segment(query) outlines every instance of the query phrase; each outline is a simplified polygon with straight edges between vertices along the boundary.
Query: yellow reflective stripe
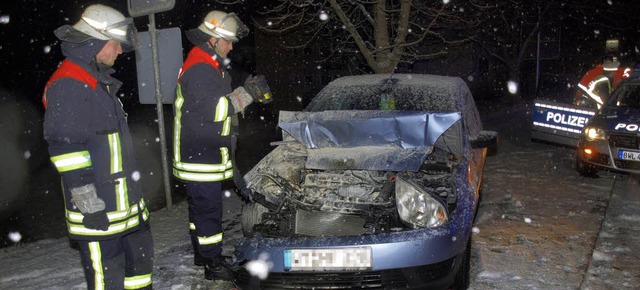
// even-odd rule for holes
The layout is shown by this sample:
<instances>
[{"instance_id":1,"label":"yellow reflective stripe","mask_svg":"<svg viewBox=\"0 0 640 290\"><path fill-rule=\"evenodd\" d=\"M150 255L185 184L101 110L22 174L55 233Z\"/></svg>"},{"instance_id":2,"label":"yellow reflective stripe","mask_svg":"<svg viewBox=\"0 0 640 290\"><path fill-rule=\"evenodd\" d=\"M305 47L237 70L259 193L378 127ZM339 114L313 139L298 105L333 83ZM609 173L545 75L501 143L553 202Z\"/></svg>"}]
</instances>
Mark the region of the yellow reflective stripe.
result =
<instances>
[{"instance_id":1,"label":"yellow reflective stripe","mask_svg":"<svg viewBox=\"0 0 640 290\"><path fill-rule=\"evenodd\" d=\"M69 233L77 235L102 236L106 236L122 232L135 227L139 225L139 219L137 215L131 217L124 221L119 223L111 223L107 231L96 230L90 229L85 228L82 224L75 224L68 222L67 224ZM148 219L148 215L145 211L142 216L144 220Z\"/></svg>"},{"instance_id":2,"label":"yellow reflective stripe","mask_svg":"<svg viewBox=\"0 0 640 290\"><path fill-rule=\"evenodd\" d=\"M199 245L209 245L219 243L223 240L222 239L223 234L221 233L208 237L201 237L199 236L197 237Z\"/></svg>"},{"instance_id":3,"label":"yellow reflective stripe","mask_svg":"<svg viewBox=\"0 0 640 290\"><path fill-rule=\"evenodd\" d=\"M178 170L174 168L173 172L174 176L184 180L204 182L211 181L211 182L216 181L220 181L228 179L233 177L233 170L231 169L221 173L200 173L186 172Z\"/></svg>"},{"instance_id":4,"label":"yellow reflective stripe","mask_svg":"<svg viewBox=\"0 0 640 290\"><path fill-rule=\"evenodd\" d=\"M181 110L184 100L181 90L181 86L182 85L178 84L176 90L177 96L174 105L175 114L174 121L174 147L173 145L174 153L174 160L181 161L180 145L181 127L182 129L181 122L182 112Z\"/></svg>"},{"instance_id":5,"label":"yellow reflective stripe","mask_svg":"<svg viewBox=\"0 0 640 290\"><path fill-rule=\"evenodd\" d=\"M85 228L82 223L83 216L81 213L68 210L66 211L67 219L67 225L69 233L80 235L103 236L110 235L122 232L139 225L138 209L138 205L134 205L126 211L108 213L109 221L111 223L107 231L94 230ZM142 218L146 221L149 217L149 212L142 198L138 204L142 210ZM118 223L113 223L116 221L121 221Z\"/></svg>"},{"instance_id":6,"label":"yellow reflective stripe","mask_svg":"<svg viewBox=\"0 0 640 290\"><path fill-rule=\"evenodd\" d=\"M220 97L217 105L215 111L214 122L219 122L223 121L227 118L228 114L229 102L227 98L225 97Z\"/></svg>"},{"instance_id":7,"label":"yellow reflective stripe","mask_svg":"<svg viewBox=\"0 0 640 290\"><path fill-rule=\"evenodd\" d=\"M180 170L197 172L210 173L222 172L231 168L232 168L232 163L230 159L229 153L229 149L226 147L220 147L221 159L221 163L217 164L191 163L174 160L174 168Z\"/></svg>"},{"instance_id":8,"label":"yellow reflective stripe","mask_svg":"<svg viewBox=\"0 0 640 290\"><path fill-rule=\"evenodd\" d=\"M117 178L116 181L115 187L116 199L117 210L119 211L126 210L129 208L127 203L128 199L127 179L125 178Z\"/></svg>"},{"instance_id":9,"label":"yellow reflective stripe","mask_svg":"<svg viewBox=\"0 0 640 290\"><path fill-rule=\"evenodd\" d=\"M111 153L111 173L117 173L122 171L122 164L121 147L119 133L116 132L108 135L109 144Z\"/></svg>"},{"instance_id":10,"label":"yellow reflective stripe","mask_svg":"<svg viewBox=\"0 0 640 290\"><path fill-rule=\"evenodd\" d=\"M191 222L189 224L189 229L191 230L195 230L196 228L195 224Z\"/></svg>"},{"instance_id":11,"label":"yellow reflective stripe","mask_svg":"<svg viewBox=\"0 0 640 290\"><path fill-rule=\"evenodd\" d=\"M231 117L227 117L224 122L223 125L222 131L221 132L221 136L227 136L230 134L231 130Z\"/></svg>"},{"instance_id":12,"label":"yellow reflective stripe","mask_svg":"<svg viewBox=\"0 0 640 290\"><path fill-rule=\"evenodd\" d=\"M127 289L139 289L148 286L152 284L152 275L151 273L149 274L141 275L130 277L125 277L124 284L124 288Z\"/></svg>"},{"instance_id":13,"label":"yellow reflective stripe","mask_svg":"<svg viewBox=\"0 0 640 290\"><path fill-rule=\"evenodd\" d=\"M99 242L89 242L88 247L90 254L91 263L93 268L95 287L95 289L105 289L104 275L103 271L102 262L102 256Z\"/></svg>"},{"instance_id":14,"label":"yellow reflective stripe","mask_svg":"<svg viewBox=\"0 0 640 290\"><path fill-rule=\"evenodd\" d=\"M81 151L70 153L54 156L50 158L58 170L60 172L64 172L77 169L84 168L91 166L92 164L89 151Z\"/></svg>"},{"instance_id":15,"label":"yellow reflective stripe","mask_svg":"<svg viewBox=\"0 0 640 290\"><path fill-rule=\"evenodd\" d=\"M110 222L114 222L122 220L138 214L138 205L134 205L124 210L108 212L107 215ZM83 215L79 212L68 210L66 212L67 220L73 223L82 223ZM141 209L146 210L146 205L142 199L139 204Z\"/></svg>"}]
</instances>

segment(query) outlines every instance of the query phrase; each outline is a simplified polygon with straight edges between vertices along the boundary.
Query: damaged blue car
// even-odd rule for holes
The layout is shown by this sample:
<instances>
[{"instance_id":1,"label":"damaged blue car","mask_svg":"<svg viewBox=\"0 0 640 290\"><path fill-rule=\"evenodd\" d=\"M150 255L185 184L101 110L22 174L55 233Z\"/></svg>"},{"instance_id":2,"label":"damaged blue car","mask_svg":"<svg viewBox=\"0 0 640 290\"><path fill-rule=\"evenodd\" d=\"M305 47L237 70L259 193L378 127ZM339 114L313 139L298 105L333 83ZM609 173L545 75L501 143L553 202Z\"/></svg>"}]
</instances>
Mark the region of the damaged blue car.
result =
<instances>
[{"instance_id":1,"label":"damaged blue car","mask_svg":"<svg viewBox=\"0 0 640 290\"><path fill-rule=\"evenodd\" d=\"M415 74L375 75L339 77L321 90L303 112L280 111L279 124L284 139L275 143L276 147L243 177L252 195L252 200L244 205L242 215L243 238L236 244L234 256L237 284L243 289L342 289L365 288L390 289L465 289L469 281L469 266L472 224L476 215L487 149L497 144L497 132L484 130L473 98L465 82L457 77ZM259 260L270 269L265 278L252 275L250 264Z\"/></svg>"}]
</instances>

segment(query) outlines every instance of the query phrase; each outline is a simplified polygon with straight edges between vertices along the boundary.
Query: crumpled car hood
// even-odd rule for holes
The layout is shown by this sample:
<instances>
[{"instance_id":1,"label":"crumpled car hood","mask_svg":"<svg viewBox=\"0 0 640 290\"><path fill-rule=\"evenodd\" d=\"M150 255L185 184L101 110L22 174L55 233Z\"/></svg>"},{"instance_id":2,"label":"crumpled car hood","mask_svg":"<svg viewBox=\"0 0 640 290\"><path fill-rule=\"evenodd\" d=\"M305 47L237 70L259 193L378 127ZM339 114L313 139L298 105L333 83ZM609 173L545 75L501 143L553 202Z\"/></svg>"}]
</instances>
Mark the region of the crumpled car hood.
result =
<instances>
[{"instance_id":1,"label":"crumpled car hood","mask_svg":"<svg viewBox=\"0 0 640 290\"><path fill-rule=\"evenodd\" d=\"M335 169L349 169L395 171L418 171L426 158L432 151L436 142L446 131L460 120L461 116L459 112L428 112L388 111L340 111L302 112L280 111L279 127L288 135L307 147L308 155L305 166L308 169L330 170ZM453 133L445 144L453 154L461 154L462 150L461 138Z\"/></svg>"}]
</instances>

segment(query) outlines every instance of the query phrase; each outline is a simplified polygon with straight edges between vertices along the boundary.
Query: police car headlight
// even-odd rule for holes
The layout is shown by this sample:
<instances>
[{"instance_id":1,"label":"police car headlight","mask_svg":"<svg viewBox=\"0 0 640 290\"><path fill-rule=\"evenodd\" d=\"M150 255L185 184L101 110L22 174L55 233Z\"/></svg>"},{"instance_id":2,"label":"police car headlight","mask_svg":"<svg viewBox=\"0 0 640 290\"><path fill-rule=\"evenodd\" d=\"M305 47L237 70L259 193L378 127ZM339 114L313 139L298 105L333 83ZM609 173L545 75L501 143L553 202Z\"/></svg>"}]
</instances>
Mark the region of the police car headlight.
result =
<instances>
[{"instance_id":1,"label":"police car headlight","mask_svg":"<svg viewBox=\"0 0 640 290\"><path fill-rule=\"evenodd\" d=\"M446 209L439 201L423 190L415 185L396 176L395 193L398 212L401 219L404 223L414 228L421 227L426 227L430 228L439 226L445 223L448 219L448 215Z\"/></svg>"},{"instance_id":2,"label":"police car headlight","mask_svg":"<svg viewBox=\"0 0 640 290\"><path fill-rule=\"evenodd\" d=\"M599 128L591 127L587 127L584 132L585 136L586 136L587 140L591 141L600 140L605 140L605 131Z\"/></svg>"}]
</instances>

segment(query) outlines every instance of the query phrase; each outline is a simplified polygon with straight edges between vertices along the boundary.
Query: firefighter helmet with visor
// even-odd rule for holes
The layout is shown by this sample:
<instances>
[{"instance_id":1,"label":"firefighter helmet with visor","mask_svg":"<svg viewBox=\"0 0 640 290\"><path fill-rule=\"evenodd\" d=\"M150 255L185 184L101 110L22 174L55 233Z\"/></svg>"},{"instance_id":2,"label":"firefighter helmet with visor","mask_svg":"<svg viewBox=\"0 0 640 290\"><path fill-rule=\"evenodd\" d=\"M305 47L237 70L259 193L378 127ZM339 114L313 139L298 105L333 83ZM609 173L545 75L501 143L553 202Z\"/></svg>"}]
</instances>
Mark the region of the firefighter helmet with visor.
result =
<instances>
[{"instance_id":1,"label":"firefighter helmet with visor","mask_svg":"<svg viewBox=\"0 0 640 290\"><path fill-rule=\"evenodd\" d=\"M66 25L59 28L55 31L56 36L62 40L76 43L80 43L92 38L103 40L113 40L119 42L125 51L131 51L136 49L140 46L136 29L132 18L126 17L118 11L110 7L100 4L96 4L87 7L82 14L81 19L72 26Z\"/></svg>"},{"instance_id":2,"label":"firefighter helmet with visor","mask_svg":"<svg viewBox=\"0 0 640 290\"><path fill-rule=\"evenodd\" d=\"M214 10L209 12L205 17L203 23L198 26L198 29L207 34L217 38L221 38L232 42L236 42L240 39L247 35L249 30L245 24L239 19L235 13L228 13L221 11Z\"/></svg>"}]
</instances>

